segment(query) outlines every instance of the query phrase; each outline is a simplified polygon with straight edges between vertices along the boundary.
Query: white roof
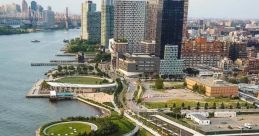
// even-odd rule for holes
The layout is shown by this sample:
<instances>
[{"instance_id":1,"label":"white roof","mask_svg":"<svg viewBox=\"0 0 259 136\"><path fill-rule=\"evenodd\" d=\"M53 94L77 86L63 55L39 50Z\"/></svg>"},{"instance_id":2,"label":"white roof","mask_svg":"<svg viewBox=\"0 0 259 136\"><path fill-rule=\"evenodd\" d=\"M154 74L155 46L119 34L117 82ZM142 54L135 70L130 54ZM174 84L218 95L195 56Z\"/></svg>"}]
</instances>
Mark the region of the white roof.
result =
<instances>
[{"instance_id":1,"label":"white roof","mask_svg":"<svg viewBox=\"0 0 259 136\"><path fill-rule=\"evenodd\" d=\"M50 91L50 96L56 96L56 91Z\"/></svg>"},{"instance_id":2,"label":"white roof","mask_svg":"<svg viewBox=\"0 0 259 136\"><path fill-rule=\"evenodd\" d=\"M117 70L122 73L128 77L131 76L136 76L144 73L142 72L128 72L124 70L120 69Z\"/></svg>"},{"instance_id":3,"label":"white roof","mask_svg":"<svg viewBox=\"0 0 259 136\"><path fill-rule=\"evenodd\" d=\"M50 86L55 87L65 87L80 88L104 88L115 87L116 85L116 83L109 84L95 85L80 84L75 84L65 83L51 82L47 82Z\"/></svg>"}]
</instances>

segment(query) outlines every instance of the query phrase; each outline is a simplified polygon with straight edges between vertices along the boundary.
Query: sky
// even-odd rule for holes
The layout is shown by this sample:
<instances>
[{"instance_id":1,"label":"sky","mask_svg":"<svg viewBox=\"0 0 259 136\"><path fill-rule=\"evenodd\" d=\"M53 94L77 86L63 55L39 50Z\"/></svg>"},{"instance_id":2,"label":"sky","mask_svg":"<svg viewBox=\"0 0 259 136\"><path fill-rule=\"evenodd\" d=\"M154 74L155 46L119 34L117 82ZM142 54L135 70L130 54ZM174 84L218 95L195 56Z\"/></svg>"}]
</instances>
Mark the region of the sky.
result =
<instances>
[{"instance_id":1,"label":"sky","mask_svg":"<svg viewBox=\"0 0 259 136\"><path fill-rule=\"evenodd\" d=\"M259 0L188 0L190 1L189 8L189 17L210 18L233 18L244 19L246 18L259 19ZM85 0L34 0L36 1L41 5L46 8L49 5L53 7L51 8L55 11L61 12L65 12L65 7L69 7L69 10L71 13L80 14L80 9L81 3ZM0 4L8 3L12 3L13 2L19 4L20 4L22 0L0 0ZM102 0L92 0L98 5L98 9L100 10L100 1ZM32 0L27 0L28 3Z\"/></svg>"}]
</instances>

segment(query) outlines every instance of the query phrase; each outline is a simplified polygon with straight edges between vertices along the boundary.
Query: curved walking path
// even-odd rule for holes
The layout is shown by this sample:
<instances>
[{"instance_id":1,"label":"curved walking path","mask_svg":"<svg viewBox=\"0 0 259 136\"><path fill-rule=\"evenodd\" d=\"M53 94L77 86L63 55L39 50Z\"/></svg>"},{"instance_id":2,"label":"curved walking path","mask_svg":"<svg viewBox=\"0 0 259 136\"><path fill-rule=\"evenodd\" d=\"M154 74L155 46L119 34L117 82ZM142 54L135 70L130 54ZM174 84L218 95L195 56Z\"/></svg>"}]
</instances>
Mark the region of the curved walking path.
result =
<instances>
[{"instance_id":1,"label":"curved walking path","mask_svg":"<svg viewBox=\"0 0 259 136\"><path fill-rule=\"evenodd\" d=\"M51 125L45 128L44 127L43 134L46 135L47 135L46 130L54 126L56 126L62 124L76 123L80 123L85 124L90 126L92 131L97 131L98 128L95 124L87 122L79 121L71 121L67 122L62 122Z\"/></svg>"}]
</instances>

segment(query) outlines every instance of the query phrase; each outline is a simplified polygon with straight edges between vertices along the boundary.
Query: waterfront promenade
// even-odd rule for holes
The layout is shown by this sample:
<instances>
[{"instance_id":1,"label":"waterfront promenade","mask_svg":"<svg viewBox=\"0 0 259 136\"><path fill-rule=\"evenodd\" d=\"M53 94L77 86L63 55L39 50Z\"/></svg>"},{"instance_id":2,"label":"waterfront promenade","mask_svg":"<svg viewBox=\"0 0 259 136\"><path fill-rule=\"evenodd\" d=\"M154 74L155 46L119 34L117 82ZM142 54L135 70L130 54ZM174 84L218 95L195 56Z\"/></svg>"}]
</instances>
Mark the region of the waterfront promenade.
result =
<instances>
[{"instance_id":1,"label":"waterfront promenade","mask_svg":"<svg viewBox=\"0 0 259 136\"><path fill-rule=\"evenodd\" d=\"M40 80L38 81L37 81L29 91L26 96L28 98L49 98L49 94L40 94L40 91L41 87L40 87L42 83L44 80Z\"/></svg>"}]
</instances>

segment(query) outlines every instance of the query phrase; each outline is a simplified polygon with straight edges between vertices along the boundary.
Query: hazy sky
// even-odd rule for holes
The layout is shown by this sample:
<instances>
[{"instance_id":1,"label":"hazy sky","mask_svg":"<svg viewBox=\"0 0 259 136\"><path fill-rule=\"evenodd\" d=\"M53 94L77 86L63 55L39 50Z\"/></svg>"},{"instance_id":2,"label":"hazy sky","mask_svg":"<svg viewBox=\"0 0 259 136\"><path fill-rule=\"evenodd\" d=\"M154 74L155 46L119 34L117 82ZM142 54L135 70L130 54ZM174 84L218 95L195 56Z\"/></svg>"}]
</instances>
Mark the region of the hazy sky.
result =
<instances>
[{"instance_id":1,"label":"hazy sky","mask_svg":"<svg viewBox=\"0 0 259 136\"><path fill-rule=\"evenodd\" d=\"M190 1L189 10L189 17L202 17L221 18L254 18L259 19L259 0L188 0ZM48 5L52 6L53 10L61 12L65 12L65 7L68 6L70 10L70 12L79 14L80 12L80 7L81 3L85 0L36 0L37 2L45 7ZM21 3L22 0L0 0L0 4L6 3L10 3L14 2L17 3ZM100 1L102 0L92 0L95 2L100 6ZM32 0L27 0L28 3Z\"/></svg>"}]
</instances>

